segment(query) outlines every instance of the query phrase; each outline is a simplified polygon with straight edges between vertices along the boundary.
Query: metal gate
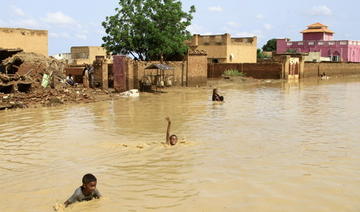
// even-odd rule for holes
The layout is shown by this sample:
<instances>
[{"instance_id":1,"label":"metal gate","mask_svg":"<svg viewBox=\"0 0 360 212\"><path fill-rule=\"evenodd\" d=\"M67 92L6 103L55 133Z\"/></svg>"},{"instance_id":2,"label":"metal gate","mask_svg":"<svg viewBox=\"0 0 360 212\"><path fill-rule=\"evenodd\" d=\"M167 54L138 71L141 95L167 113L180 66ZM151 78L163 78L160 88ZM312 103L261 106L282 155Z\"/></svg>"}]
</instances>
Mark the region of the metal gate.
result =
<instances>
[{"instance_id":1,"label":"metal gate","mask_svg":"<svg viewBox=\"0 0 360 212\"><path fill-rule=\"evenodd\" d=\"M126 79L127 67L126 56L115 55L114 57L113 55L113 66L114 84L114 88L116 92L123 92L127 90Z\"/></svg>"},{"instance_id":2,"label":"metal gate","mask_svg":"<svg viewBox=\"0 0 360 212\"><path fill-rule=\"evenodd\" d=\"M299 58L290 58L289 66L289 70L288 79L299 79L299 75L300 65Z\"/></svg>"}]
</instances>

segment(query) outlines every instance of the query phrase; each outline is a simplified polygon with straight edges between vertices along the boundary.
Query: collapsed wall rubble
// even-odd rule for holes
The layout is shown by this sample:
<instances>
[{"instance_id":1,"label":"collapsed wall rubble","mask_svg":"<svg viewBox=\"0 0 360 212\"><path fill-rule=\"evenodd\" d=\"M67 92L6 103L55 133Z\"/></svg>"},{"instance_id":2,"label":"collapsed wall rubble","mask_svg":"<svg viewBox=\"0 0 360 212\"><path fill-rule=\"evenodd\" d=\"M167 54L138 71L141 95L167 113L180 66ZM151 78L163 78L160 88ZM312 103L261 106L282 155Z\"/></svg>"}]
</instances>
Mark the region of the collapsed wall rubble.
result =
<instances>
[{"instance_id":1,"label":"collapsed wall rubble","mask_svg":"<svg viewBox=\"0 0 360 212\"><path fill-rule=\"evenodd\" d=\"M65 78L65 73L64 71L65 67L65 63L61 61L43 56L35 53L29 53L21 52L13 56L2 61L3 73L11 78L11 82L15 85L16 90L18 82L30 84L32 88L37 88L41 86L41 82L44 74L51 76L51 87L55 88L63 83L61 83ZM0 81L0 84L5 84L10 82Z\"/></svg>"},{"instance_id":2,"label":"collapsed wall rubble","mask_svg":"<svg viewBox=\"0 0 360 212\"><path fill-rule=\"evenodd\" d=\"M1 61L0 78L0 110L15 108L23 108L35 105L40 105L49 106L61 104L68 102L91 102L95 100L96 95L106 94L107 91L95 90L89 90L79 87L70 87L65 82L66 75L65 72L65 68L66 64L62 61L46 57L38 54L21 52ZM44 75L50 76L49 85L44 87L41 85L44 79Z\"/></svg>"}]
</instances>

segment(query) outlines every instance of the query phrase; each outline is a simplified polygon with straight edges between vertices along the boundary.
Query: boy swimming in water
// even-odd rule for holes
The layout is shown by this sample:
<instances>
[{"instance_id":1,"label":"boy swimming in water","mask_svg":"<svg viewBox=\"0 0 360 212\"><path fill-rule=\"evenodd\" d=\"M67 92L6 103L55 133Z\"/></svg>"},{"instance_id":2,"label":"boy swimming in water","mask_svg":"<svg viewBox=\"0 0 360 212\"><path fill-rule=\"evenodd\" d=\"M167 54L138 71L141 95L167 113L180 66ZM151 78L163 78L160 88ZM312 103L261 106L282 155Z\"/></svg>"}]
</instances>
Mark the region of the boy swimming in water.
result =
<instances>
[{"instance_id":1,"label":"boy swimming in water","mask_svg":"<svg viewBox=\"0 0 360 212\"><path fill-rule=\"evenodd\" d=\"M171 122L169 117L165 118L168 123L166 135L166 144L169 145L173 146L176 145L178 140L176 135L174 135L174 134L170 136L170 132Z\"/></svg>"},{"instance_id":2,"label":"boy swimming in water","mask_svg":"<svg viewBox=\"0 0 360 212\"><path fill-rule=\"evenodd\" d=\"M96 177L94 175L90 174L87 174L83 176L82 181L83 185L76 189L73 195L64 203L65 207L76 202L87 201L94 199L98 199L102 196L101 195L97 189L96 190L97 181Z\"/></svg>"}]
</instances>

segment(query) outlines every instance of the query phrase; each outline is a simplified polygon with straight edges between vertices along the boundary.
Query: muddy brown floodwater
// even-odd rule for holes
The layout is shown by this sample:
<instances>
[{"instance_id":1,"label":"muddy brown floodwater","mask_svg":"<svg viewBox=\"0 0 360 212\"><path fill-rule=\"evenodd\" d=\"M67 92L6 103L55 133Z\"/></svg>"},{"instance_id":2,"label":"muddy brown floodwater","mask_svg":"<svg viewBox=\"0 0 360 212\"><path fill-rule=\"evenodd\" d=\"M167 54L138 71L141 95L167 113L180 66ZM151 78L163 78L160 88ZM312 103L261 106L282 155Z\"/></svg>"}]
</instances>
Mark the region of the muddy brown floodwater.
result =
<instances>
[{"instance_id":1,"label":"muddy brown floodwater","mask_svg":"<svg viewBox=\"0 0 360 212\"><path fill-rule=\"evenodd\" d=\"M303 83L272 82L257 84L246 84L213 82L225 96L226 104L213 104L210 100L211 88L173 89L162 95L144 94L138 99L121 99L112 101L47 108L0 112L0 180L1 184L0 201L0 211L8 212L29 211L51 211L54 204L64 202L81 183L81 177L89 171L98 177L98 188L103 195L103 199L71 205L66 211L272 211L326 212L341 211L360 211L360 78L334 79L326 81L314 81ZM172 132L176 133L183 142L171 149L160 144L165 140L166 116L171 116L173 123Z\"/></svg>"}]
</instances>

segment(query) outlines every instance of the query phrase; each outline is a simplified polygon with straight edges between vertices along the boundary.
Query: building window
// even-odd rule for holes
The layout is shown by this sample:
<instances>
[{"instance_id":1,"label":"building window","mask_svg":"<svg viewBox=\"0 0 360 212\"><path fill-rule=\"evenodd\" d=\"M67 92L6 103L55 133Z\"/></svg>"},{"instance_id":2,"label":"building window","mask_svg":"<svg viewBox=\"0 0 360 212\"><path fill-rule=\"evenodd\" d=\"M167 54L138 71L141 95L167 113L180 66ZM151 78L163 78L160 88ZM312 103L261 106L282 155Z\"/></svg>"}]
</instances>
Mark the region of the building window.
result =
<instances>
[{"instance_id":1,"label":"building window","mask_svg":"<svg viewBox=\"0 0 360 212\"><path fill-rule=\"evenodd\" d=\"M346 41L342 41L341 40L340 45L347 45L347 42Z\"/></svg>"},{"instance_id":2,"label":"building window","mask_svg":"<svg viewBox=\"0 0 360 212\"><path fill-rule=\"evenodd\" d=\"M212 59L212 63L219 63L219 59Z\"/></svg>"},{"instance_id":3,"label":"building window","mask_svg":"<svg viewBox=\"0 0 360 212\"><path fill-rule=\"evenodd\" d=\"M315 42L309 42L308 45L315 45Z\"/></svg>"},{"instance_id":4,"label":"building window","mask_svg":"<svg viewBox=\"0 0 360 212\"><path fill-rule=\"evenodd\" d=\"M335 42L329 42L329 45L335 45Z\"/></svg>"},{"instance_id":5,"label":"building window","mask_svg":"<svg viewBox=\"0 0 360 212\"><path fill-rule=\"evenodd\" d=\"M324 42L318 42L318 45L324 45Z\"/></svg>"},{"instance_id":6,"label":"building window","mask_svg":"<svg viewBox=\"0 0 360 212\"><path fill-rule=\"evenodd\" d=\"M299 42L298 45L301 46L305 43L302 42Z\"/></svg>"},{"instance_id":7,"label":"building window","mask_svg":"<svg viewBox=\"0 0 360 212\"><path fill-rule=\"evenodd\" d=\"M287 45L288 46L290 46L294 44L292 42L288 42Z\"/></svg>"}]
</instances>

